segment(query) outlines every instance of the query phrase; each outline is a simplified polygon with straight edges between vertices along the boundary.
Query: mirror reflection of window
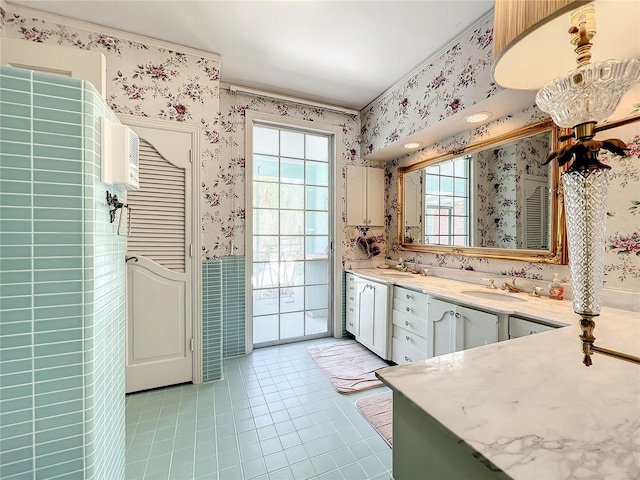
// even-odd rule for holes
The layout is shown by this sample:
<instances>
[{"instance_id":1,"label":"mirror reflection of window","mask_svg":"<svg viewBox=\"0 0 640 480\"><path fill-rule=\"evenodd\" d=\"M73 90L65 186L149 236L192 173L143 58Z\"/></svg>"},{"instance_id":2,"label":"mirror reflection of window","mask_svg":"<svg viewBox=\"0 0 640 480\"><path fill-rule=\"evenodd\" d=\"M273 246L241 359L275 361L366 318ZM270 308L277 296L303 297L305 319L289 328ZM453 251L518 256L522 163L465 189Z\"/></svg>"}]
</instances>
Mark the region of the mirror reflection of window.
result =
<instances>
[{"instance_id":1,"label":"mirror reflection of window","mask_svg":"<svg viewBox=\"0 0 640 480\"><path fill-rule=\"evenodd\" d=\"M459 246L471 246L470 203L471 192L470 177L472 155L467 155L458 158L442 162L424 169L425 178L424 183L425 187L424 244L435 244Z\"/></svg>"}]
</instances>

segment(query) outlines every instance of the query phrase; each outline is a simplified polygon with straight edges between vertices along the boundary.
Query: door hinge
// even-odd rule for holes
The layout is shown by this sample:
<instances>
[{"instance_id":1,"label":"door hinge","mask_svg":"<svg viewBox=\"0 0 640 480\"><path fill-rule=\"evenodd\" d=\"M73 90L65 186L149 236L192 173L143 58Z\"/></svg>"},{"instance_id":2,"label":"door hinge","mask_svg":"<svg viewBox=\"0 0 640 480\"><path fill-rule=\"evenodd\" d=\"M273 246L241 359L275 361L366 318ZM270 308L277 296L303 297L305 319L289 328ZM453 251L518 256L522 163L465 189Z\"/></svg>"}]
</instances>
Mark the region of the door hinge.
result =
<instances>
[{"instance_id":1,"label":"door hinge","mask_svg":"<svg viewBox=\"0 0 640 480\"><path fill-rule=\"evenodd\" d=\"M192 257L193 257L193 246L194 245L190 244L189 249L189 256Z\"/></svg>"},{"instance_id":2,"label":"door hinge","mask_svg":"<svg viewBox=\"0 0 640 480\"><path fill-rule=\"evenodd\" d=\"M190 351L193 352L194 350L194 340L192 337L190 340Z\"/></svg>"},{"instance_id":3,"label":"door hinge","mask_svg":"<svg viewBox=\"0 0 640 480\"><path fill-rule=\"evenodd\" d=\"M190 148L189 153L189 160L191 164L193 161L193 152Z\"/></svg>"}]
</instances>

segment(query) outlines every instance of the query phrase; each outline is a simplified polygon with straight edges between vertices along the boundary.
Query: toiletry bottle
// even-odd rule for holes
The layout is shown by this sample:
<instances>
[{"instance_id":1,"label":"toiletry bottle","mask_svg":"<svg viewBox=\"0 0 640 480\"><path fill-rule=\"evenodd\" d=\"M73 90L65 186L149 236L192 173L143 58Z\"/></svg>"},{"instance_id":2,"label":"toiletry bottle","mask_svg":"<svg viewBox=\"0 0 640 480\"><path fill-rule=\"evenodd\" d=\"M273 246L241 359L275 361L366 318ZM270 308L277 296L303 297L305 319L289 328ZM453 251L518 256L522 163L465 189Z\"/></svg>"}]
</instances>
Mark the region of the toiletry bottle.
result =
<instances>
[{"instance_id":1,"label":"toiletry bottle","mask_svg":"<svg viewBox=\"0 0 640 480\"><path fill-rule=\"evenodd\" d=\"M553 280L549 283L548 288L549 294L549 298L559 300L563 299L564 288L561 284L557 273L556 273Z\"/></svg>"}]
</instances>

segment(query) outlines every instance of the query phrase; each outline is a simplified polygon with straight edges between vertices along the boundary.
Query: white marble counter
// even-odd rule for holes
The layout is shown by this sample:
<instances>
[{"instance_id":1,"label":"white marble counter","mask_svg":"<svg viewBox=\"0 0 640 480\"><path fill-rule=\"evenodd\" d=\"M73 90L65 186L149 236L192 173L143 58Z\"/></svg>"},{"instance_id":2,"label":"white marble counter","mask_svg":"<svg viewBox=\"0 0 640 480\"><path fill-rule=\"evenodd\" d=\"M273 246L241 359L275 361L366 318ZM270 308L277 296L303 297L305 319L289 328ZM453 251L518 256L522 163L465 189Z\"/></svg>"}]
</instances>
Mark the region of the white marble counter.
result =
<instances>
[{"instance_id":1,"label":"white marble counter","mask_svg":"<svg viewBox=\"0 0 640 480\"><path fill-rule=\"evenodd\" d=\"M346 270L355 274L374 280L426 292L435 297L474 308L503 314L520 316L546 322L553 325L562 326L578 323L579 317L573 312L572 300L551 300L548 296L532 297L528 295L529 290L519 293L508 293L501 290L491 290L482 285L439 277L418 275L409 273L401 273L391 269L367 268L361 269ZM480 298L463 293L467 291L491 292L508 297L517 297L525 301L517 302L509 302L491 299ZM603 307L603 314L612 315L625 315L632 312L625 310L608 307ZM517 285L525 284L526 280L518 279ZM635 316L640 319L640 313L635 312ZM500 282L496 282L496 286L500 287Z\"/></svg>"},{"instance_id":2,"label":"white marble counter","mask_svg":"<svg viewBox=\"0 0 640 480\"><path fill-rule=\"evenodd\" d=\"M578 326L560 329L433 358L411 364L379 370L377 374L392 389L400 393L448 431L464 447L485 458L509 478L520 480L587 479L640 479L640 366L594 353L592 367L583 366ZM596 345L640 356L640 313L607 308L596 320Z\"/></svg>"}]
</instances>

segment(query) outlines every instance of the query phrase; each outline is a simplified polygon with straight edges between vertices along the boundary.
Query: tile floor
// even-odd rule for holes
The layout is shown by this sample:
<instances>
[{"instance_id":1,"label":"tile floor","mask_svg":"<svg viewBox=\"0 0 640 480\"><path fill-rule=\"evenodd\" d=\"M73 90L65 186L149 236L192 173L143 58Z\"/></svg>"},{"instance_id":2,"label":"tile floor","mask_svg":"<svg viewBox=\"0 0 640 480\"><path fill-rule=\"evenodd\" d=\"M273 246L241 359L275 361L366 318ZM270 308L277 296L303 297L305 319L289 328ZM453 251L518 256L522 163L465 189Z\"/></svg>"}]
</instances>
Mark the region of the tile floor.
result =
<instances>
[{"instance_id":1,"label":"tile floor","mask_svg":"<svg viewBox=\"0 0 640 480\"><path fill-rule=\"evenodd\" d=\"M126 480L149 479L194 479L243 480L308 479L353 480L366 479L389 480L391 468L391 449L355 408L357 398L383 392L386 386L350 395L338 394L306 354L305 347L312 344L337 341L330 338L255 350L251 355L225 360L225 380L197 386L189 384L129 395L126 401L126 425L127 429Z\"/></svg>"}]
</instances>

